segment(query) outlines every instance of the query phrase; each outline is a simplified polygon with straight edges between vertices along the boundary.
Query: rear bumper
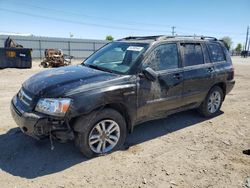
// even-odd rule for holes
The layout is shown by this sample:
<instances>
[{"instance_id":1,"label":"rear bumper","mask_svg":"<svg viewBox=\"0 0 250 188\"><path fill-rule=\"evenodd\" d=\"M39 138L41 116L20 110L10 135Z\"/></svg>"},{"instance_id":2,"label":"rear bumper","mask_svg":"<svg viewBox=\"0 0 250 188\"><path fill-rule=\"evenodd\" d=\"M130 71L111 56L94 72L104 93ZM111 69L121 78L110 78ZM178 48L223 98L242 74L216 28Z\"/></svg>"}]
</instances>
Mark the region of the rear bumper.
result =
<instances>
[{"instance_id":1,"label":"rear bumper","mask_svg":"<svg viewBox=\"0 0 250 188\"><path fill-rule=\"evenodd\" d=\"M231 81L227 81L226 88L226 94L227 94L232 91L233 88L235 84L235 80L229 80Z\"/></svg>"}]
</instances>

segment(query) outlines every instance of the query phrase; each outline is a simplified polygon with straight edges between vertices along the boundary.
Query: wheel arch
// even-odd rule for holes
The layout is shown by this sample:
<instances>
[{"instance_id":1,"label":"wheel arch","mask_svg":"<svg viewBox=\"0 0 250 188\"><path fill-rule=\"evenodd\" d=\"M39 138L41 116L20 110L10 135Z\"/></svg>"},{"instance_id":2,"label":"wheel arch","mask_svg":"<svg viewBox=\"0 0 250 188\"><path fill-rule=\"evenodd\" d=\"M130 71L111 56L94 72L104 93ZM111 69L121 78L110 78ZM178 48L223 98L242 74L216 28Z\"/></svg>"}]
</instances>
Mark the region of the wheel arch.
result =
<instances>
[{"instance_id":1,"label":"wheel arch","mask_svg":"<svg viewBox=\"0 0 250 188\"><path fill-rule=\"evenodd\" d=\"M208 92L206 97L200 105L198 109L198 110L202 116L207 117L211 117L215 116L217 112L219 111L223 101L225 99L226 91L226 84L223 82L219 82L213 85L212 86ZM209 112L207 105L209 95L215 87L220 88L222 92L222 99L220 105L217 110L217 111L213 112Z\"/></svg>"},{"instance_id":2,"label":"wheel arch","mask_svg":"<svg viewBox=\"0 0 250 188\"><path fill-rule=\"evenodd\" d=\"M124 104L120 103L107 103L109 104L102 105L98 107L97 107L87 114L81 115L78 116L71 119L70 122L70 123L73 127L74 131L79 132L80 132L85 129L82 127L75 126L75 122L76 122L78 118L83 117L85 117L85 122L87 122L92 118L92 114L97 112L98 111L103 109L108 108L115 110L121 114L123 116L126 123L126 127L128 132L131 133L133 131L132 120L131 116L128 109Z\"/></svg>"},{"instance_id":3,"label":"wheel arch","mask_svg":"<svg viewBox=\"0 0 250 188\"><path fill-rule=\"evenodd\" d=\"M127 129L130 134L132 131L132 125L131 116L127 108L124 104L120 103L111 103L109 104L104 105L103 109L104 108L109 108L113 109L117 111L124 117L126 124Z\"/></svg>"},{"instance_id":4,"label":"wheel arch","mask_svg":"<svg viewBox=\"0 0 250 188\"><path fill-rule=\"evenodd\" d=\"M217 86L221 88L223 92L223 101L224 101L226 94L226 83L222 82L219 82L215 84L211 87L210 91L213 87Z\"/></svg>"}]
</instances>

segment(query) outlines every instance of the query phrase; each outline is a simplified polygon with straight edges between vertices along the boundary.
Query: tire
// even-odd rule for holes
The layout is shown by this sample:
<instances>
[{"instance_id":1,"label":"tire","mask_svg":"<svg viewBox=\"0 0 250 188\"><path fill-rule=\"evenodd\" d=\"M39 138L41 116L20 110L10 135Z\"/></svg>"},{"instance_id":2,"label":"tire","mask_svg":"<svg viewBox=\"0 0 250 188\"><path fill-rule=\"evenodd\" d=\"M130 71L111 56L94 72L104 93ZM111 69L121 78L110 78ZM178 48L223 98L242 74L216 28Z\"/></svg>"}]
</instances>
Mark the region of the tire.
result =
<instances>
[{"instance_id":1,"label":"tire","mask_svg":"<svg viewBox=\"0 0 250 188\"><path fill-rule=\"evenodd\" d=\"M216 115L217 115L220 110L223 101L224 95L222 89L218 86L214 86L208 93L208 94L205 99L202 103L198 109L198 110L202 116L207 117L212 117Z\"/></svg>"},{"instance_id":2,"label":"tire","mask_svg":"<svg viewBox=\"0 0 250 188\"><path fill-rule=\"evenodd\" d=\"M107 108L96 112L94 112L89 115L91 117L87 123L86 121L86 117L81 117L76 121L75 126L82 126L81 132L77 132L75 138L75 144L83 154L85 156L88 158L96 157L102 155L113 152L113 151L121 149L125 141L127 133L126 124L124 117L120 113L115 110ZM102 128L104 124L105 129ZM107 130L111 127L110 131ZM99 147L101 143L101 148ZM105 134L103 130L105 130Z\"/></svg>"}]
</instances>

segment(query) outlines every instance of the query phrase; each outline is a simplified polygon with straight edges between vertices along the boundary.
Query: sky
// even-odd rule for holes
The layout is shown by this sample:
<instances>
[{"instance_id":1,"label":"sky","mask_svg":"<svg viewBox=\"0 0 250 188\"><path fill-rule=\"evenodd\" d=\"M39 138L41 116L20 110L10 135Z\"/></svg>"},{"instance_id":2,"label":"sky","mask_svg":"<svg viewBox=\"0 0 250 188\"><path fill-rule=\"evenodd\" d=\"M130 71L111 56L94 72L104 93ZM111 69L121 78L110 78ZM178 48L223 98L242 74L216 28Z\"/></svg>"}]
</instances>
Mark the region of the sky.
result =
<instances>
[{"instance_id":1,"label":"sky","mask_svg":"<svg viewBox=\"0 0 250 188\"><path fill-rule=\"evenodd\" d=\"M73 38L98 39L105 39L106 35L111 35L116 39L122 38L126 36L145 35L157 35L161 34L168 35L172 35L172 27L175 27L175 34L182 35L200 35L213 36L219 38L224 36L228 36L232 38L235 47L237 43L245 44L247 26L250 25L250 0L170 0L95 0L6 0L0 0L0 33L11 33L32 34L38 36L61 37L70 37L70 33Z\"/></svg>"}]
</instances>

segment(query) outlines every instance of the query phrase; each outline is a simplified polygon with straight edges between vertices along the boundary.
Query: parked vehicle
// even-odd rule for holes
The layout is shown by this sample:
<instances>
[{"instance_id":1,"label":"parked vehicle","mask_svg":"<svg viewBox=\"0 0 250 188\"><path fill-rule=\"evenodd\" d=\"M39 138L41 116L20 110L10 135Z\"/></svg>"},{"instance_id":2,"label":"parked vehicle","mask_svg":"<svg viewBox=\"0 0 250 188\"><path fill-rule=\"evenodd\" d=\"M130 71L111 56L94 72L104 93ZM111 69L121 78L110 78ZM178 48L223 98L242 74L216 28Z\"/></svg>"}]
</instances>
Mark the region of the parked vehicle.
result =
<instances>
[{"instance_id":1,"label":"parked vehicle","mask_svg":"<svg viewBox=\"0 0 250 188\"><path fill-rule=\"evenodd\" d=\"M226 95L231 91L235 83L234 78L234 70L230 56L223 42L211 37L165 36L149 36L145 37L128 37L108 44L92 55L80 65L63 67L38 73L24 82L19 92L13 98L11 104L12 115L16 122L24 133L38 139L48 137L62 141L75 140L76 145L85 156L92 157L111 152L121 148L124 143L127 133L131 133L135 125L147 121L160 118L164 118L173 113L196 108L204 117L213 117L219 112Z\"/></svg>"},{"instance_id":2,"label":"parked vehicle","mask_svg":"<svg viewBox=\"0 0 250 188\"><path fill-rule=\"evenodd\" d=\"M250 51L243 50L241 53L241 57L246 57L250 56Z\"/></svg>"}]
</instances>

